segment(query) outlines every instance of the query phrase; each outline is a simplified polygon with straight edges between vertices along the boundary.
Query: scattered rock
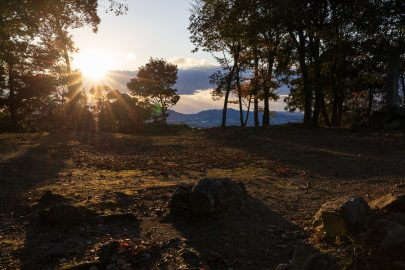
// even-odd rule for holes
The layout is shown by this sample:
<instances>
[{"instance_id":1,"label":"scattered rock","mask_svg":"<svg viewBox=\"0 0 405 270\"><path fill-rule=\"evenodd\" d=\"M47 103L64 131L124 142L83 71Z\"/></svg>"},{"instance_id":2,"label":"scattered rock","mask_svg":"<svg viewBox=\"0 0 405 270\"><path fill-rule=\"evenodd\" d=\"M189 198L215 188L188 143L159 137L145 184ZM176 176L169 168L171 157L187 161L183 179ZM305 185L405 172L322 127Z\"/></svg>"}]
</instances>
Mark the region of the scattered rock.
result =
<instances>
[{"instance_id":1,"label":"scattered rock","mask_svg":"<svg viewBox=\"0 0 405 270\"><path fill-rule=\"evenodd\" d=\"M185 185L179 186L178 188L172 197L169 203L170 212L175 214L187 212L202 216L205 215L220 213L232 207L243 207L247 196L246 190L243 184L238 182L233 181L227 178L223 179L216 179L206 178L199 181L195 186Z\"/></svg>"},{"instance_id":2,"label":"scattered rock","mask_svg":"<svg viewBox=\"0 0 405 270\"><path fill-rule=\"evenodd\" d=\"M42 226L74 226L92 220L95 216L95 214L89 210L83 207L77 207L70 205L66 205L62 204L40 211L39 216L39 221Z\"/></svg>"},{"instance_id":3,"label":"scattered rock","mask_svg":"<svg viewBox=\"0 0 405 270\"><path fill-rule=\"evenodd\" d=\"M393 195L390 194L383 196L371 202L370 205L372 208L379 209L391 212L400 212L405 213L405 194L397 195Z\"/></svg>"},{"instance_id":4,"label":"scattered rock","mask_svg":"<svg viewBox=\"0 0 405 270\"><path fill-rule=\"evenodd\" d=\"M322 225L323 230L327 236L344 236L352 232L357 232L364 224L366 218L370 213L371 209L367 203L363 198L359 197L353 198L341 198L324 204L318 212L315 217L314 224L316 226Z\"/></svg>"}]
</instances>

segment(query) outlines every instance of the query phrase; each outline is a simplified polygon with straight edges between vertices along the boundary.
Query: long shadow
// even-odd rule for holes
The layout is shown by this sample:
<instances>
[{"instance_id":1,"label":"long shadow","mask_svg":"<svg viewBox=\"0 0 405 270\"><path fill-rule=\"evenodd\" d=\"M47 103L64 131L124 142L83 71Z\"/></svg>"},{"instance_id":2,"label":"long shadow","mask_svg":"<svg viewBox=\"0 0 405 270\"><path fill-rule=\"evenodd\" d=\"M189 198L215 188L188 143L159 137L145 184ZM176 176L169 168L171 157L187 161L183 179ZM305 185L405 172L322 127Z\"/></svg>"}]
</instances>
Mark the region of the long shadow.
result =
<instances>
[{"instance_id":1,"label":"long shadow","mask_svg":"<svg viewBox=\"0 0 405 270\"><path fill-rule=\"evenodd\" d=\"M51 135L40 137L38 141L33 141L34 146L30 148L17 157L8 159L0 164L0 213L20 212L26 210L28 206L27 197L27 192L35 188L57 180L59 174L66 166L66 162L71 155L71 146L68 142L72 139L66 135Z\"/></svg>"},{"instance_id":2,"label":"long shadow","mask_svg":"<svg viewBox=\"0 0 405 270\"><path fill-rule=\"evenodd\" d=\"M36 189L47 184L55 181L59 181L59 174L66 166L66 161L71 157L71 145L69 144L70 138L68 135L44 135L34 136L21 134L11 136L10 143L16 148L10 150L15 151L14 155L0 162L0 236L13 244L3 249L4 246L0 248L0 267L7 267L14 268L16 259L12 252L15 248L15 244L22 240L25 232L33 214L33 210L30 205L33 199L37 196ZM17 141L24 139L25 147L19 147L22 145Z\"/></svg>"},{"instance_id":3,"label":"long shadow","mask_svg":"<svg viewBox=\"0 0 405 270\"><path fill-rule=\"evenodd\" d=\"M405 142L402 137L388 136L380 134L359 134L344 130L316 129L306 129L298 127L282 126L264 130L252 128L240 129L241 128L215 129L203 131L203 135L207 138L223 145L241 149L255 157L271 161L275 161L300 170L308 171L318 176L327 177L355 178L359 177L366 178L380 176L402 178L405 174Z\"/></svg>"},{"instance_id":4,"label":"long shadow","mask_svg":"<svg viewBox=\"0 0 405 270\"><path fill-rule=\"evenodd\" d=\"M149 138L144 136L136 136L124 134L100 133L75 133L75 139L79 141L82 145L89 146L99 153L106 154L115 154L124 155L130 153L141 153L150 148L151 146L151 142Z\"/></svg>"},{"instance_id":5,"label":"long shadow","mask_svg":"<svg viewBox=\"0 0 405 270\"><path fill-rule=\"evenodd\" d=\"M307 236L302 228L290 222L274 211L261 201L249 196L245 209L233 209L228 212L211 217L199 218L186 218L170 216L167 221L179 231L186 240L188 251L183 254L183 259L190 268L187 269L229 269L273 269L280 264L288 264L292 259L294 263L290 269L302 269L307 258L311 255L321 252L304 241ZM337 269L334 259L322 254L322 263L328 265L328 269ZM320 268L307 268L311 269L322 269Z\"/></svg>"},{"instance_id":6,"label":"long shadow","mask_svg":"<svg viewBox=\"0 0 405 270\"><path fill-rule=\"evenodd\" d=\"M90 267L91 263L95 265L99 262L95 259L97 255L96 251L100 244L106 243L111 239L138 239L140 234L139 231L139 222L137 218L131 214L120 214L116 215L100 216L93 212L84 208L77 208L84 213L83 218L76 220L74 224L67 223L49 224L45 224L39 219L33 219L27 228L25 241L22 249L17 252L17 256L21 262L21 269L25 270L44 269L57 269L63 264L67 263L73 265L77 262L81 262L85 259L89 259Z\"/></svg>"}]
</instances>

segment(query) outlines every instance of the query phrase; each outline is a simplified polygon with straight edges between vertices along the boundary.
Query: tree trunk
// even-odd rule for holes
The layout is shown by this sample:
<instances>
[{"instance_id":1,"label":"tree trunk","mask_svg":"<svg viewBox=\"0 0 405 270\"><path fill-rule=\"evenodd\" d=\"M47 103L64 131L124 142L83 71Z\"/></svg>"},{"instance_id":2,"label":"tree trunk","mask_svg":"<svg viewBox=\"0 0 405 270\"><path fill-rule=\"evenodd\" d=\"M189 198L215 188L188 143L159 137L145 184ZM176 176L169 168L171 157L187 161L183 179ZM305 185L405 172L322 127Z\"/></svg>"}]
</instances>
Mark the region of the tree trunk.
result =
<instances>
[{"instance_id":1,"label":"tree trunk","mask_svg":"<svg viewBox=\"0 0 405 270\"><path fill-rule=\"evenodd\" d=\"M244 126L247 126L248 121L250 113L251 101L252 97L250 94L249 99L247 111L246 117L245 119Z\"/></svg>"},{"instance_id":2,"label":"tree trunk","mask_svg":"<svg viewBox=\"0 0 405 270\"><path fill-rule=\"evenodd\" d=\"M312 119L312 126L317 127L319 123L319 118L321 110L321 108L323 100L323 94L322 87L321 74L320 67L319 48L320 44L319 43L319 39L315 38L315 40L311 39L312 56L314 60L315 82L315 101L313 114Z\"/></svg>"},{"instance_id":3,"label":"tree trunk","mask_svg":"<svg viewBox=\"0 0 405 270\"><path fill-rule=\"evenodd\" d=\"M405 77L403 73L401 73L400 78L401 76L401 81L403 96L404 101L403 102L405 105Z\"/></svg>"},{"instance_id":4,"label":"tree trunk","mask_svg":"<svg viewBox=\"0 0 405 270\"><path fill-rule=\"evenodd\" d=\"M222 120L221 127L225 127L226 126L227 112L229 96L231 91L232 86L233 76L235 71L236 65L236 63L235 62L232 68L232 69L228 75L227 82L226 90L225 94L223 111L222 116Z\"/></svg>"},{"instance_id":5,"label":"tree trunk","mask_svg":"<svg viewBox=\"0 0 405 270\"><path fill-rule=\"evenodd\" d=\"M339 111L338 113L339 107L339 98L337 82L336 80L337 80L335 73L336 67L336 61L334 61L331 66L330 74L332 87L332 93L333 97L331 122L331 126L334 127L338 127L338 117Z\"/></svg>"},{"instance_id":6,"label":"tree trunk","mask_svg":"<svg viewBox=\"0 0 405 270\"><path fill-rule=\"evenodd\" d=\"M269 106L270 90L272 78L272 72L274 61L274 56L270 53L269 52L268 62L267 81L270 83L263 88L264 92L263 96L264 100L263 123L262 122L263 127L269 127L270 125L270 110Z\"/></svg>"},{"instance_id":7,"label":"tree trunk","mask_svg":"<svg viewBox=\"0 0 405 270\"><path fill-rule=\"evenodd\" d=\"M299 58L299 62L302 75L303 82L304 102L304 124L305 126L309 126L311 125L312 115L312 102L313 100L311 87L310 89L309 84L309 79L307 66L306 61L306 53L305 38L302 28L298 33L299 37L298 50Z\"/></svg>"},{"instance_id":8,"label":"tree trunk","mask_svg":"<svg viewBox=\"0 0 405 270\"><path fill-rule=\"evenodd\" d=\"M400 54L399 50L395 48L396 49L392 49L389 60L387 73L386 90L386 108L388 109L399 106L399 89L400 67Z\"/></svg>"},{"instance_id":9,"label":"tree trunk","mask_svg":"<svg viewBox=\"0 0 405 270\"><path fill-rule=\"evenodd\" d=\"M240 70L239 65L236 70L236 80L238 95L239 110L240 116L240 124L242 128L244 126L244 122L242 101L242 97L240 81Z\"/></svg>"},{"instance_id":10,"label":"tree trunk","mask_svg":"<svg viewBox=\"0 0 405 270\"><path fill-rule=\"evenodd\" d=\"M13 64L8 64L8 84L9 92L8 103L10 114L10 122L12 130L16 131L18 124L17 107L15 94L15 74Z\"/></svg>"},{"instance_id":11,"label":"tree trunk","mask_svg":"<svg viewBox=\"0 0 405 270\"><path fill-rule=\"evenodd\" d=\"M259 127L260 124L259 119L259 102L257 94L254 97L254 125L255 127Z\"/></svg>"},{"instance_id":12,"label":"tree trunk","mask_svg":"<svg viewBox=\"0 0 405 270\"><path fill-rule=\"evenodd\" d=\"M259 60L258 51L257 47L255 47L254 52L254 71L255 75L254 82L254 92L253 90L254 98L254 126L257 127L260 125L259 120L259 108L258 91L258 87L259 67Z\"/></svg>"},{"instance_id":13,"label":"tree trunk","mask_svg":"<svg viewBox=\"0 0 405 270\"><path fill-rule=\"evenodd\" d=\"M369 98L368 103L367 116L370 117L372 112L372 110L374 99L374 92L371 88L368 93L369 94L368 96Z\"/></svg>"},{"instance_id":14,"label":"tree trunk","mask_svg":"<svg viewBox=\"0 0 405 270\"><path fill-rule=\"evenodd\" d=\"M343 108L343 97L339 97L338 100L338 104L337 102L338 107L337 122L337 127L341 127L342 125Z\"/></svg>"},{"instance_id":15,"label":"tree trunk","mask_svg":"<svg viewBox=\"0 0 405 270\"><path fill-rule=\"evenodd\" d=\"M325 126L330 127L331 125L331 124L327 110L326 105L324 100L322 100L321 111Z\"/></svg>"}]
</instances>

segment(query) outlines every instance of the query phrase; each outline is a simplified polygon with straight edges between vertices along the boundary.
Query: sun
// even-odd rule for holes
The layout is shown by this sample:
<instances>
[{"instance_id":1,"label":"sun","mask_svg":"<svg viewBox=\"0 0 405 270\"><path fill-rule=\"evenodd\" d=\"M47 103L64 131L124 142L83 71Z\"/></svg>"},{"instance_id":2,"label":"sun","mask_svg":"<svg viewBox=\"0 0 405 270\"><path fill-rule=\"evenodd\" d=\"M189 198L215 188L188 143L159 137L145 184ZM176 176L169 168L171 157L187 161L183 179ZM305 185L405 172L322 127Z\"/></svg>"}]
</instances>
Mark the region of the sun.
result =
<instances>
[{"instance_id":1,"label":"sun","mask_svg":"<svg viewBox=\"0 0 405 270\"><path fill-rule=\"evenodd\" d=\"M92 81L98 81L103 80L111 69L113 65L111 59L104 53L89 52L79 53L75 59L75 64L82 73L85 78Z\"/></svg>"},{"instance_id":2,"label":"sun","mask_svg":"<svg viewBox=\"0 0 405 270\"><path fill-rule=\"evenodd\" d=\"M102 80L106 75L109 69L104 66L99 65L97 66L92 67L90 66L83 66L82 68L82 72L83 76L91 80L96 81Z\"/></svg>"}]
</instances>

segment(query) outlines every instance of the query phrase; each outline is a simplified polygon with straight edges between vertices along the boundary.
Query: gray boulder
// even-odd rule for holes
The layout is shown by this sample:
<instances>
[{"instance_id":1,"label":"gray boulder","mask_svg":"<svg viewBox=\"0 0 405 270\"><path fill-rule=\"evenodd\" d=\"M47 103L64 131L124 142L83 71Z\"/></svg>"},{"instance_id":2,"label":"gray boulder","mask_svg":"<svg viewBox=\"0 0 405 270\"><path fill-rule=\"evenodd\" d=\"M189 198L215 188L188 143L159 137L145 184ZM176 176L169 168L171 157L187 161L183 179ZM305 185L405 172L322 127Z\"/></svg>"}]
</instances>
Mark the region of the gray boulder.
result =
<instances>
[{"instance_id":1,"label":"gray boulder","mask_svg":"<svg viewBox=\"0 0 405 270\"><path fill-rule=\"evenodd\" d=\"M169 204L170 211L175 214L186 212L201 216L219 213L227 210L232 207L242 208L247 196L246 189L242 183L233 181L227 178L221 179L206 178L199 181L195 186L185 185L180 186L173 195Z\"/></svg>"},{"instance_id":2,"label":"gray boulder","mask_svg":"<svg viewBox=\"0 0 405 270\"><path fill-rule=\"evenodd\" d=\"M247 193L243 184L239 182L235 182L229 179L211 179L207 178L201 180L194 186L190 195L190 204L192 211L196 214L206 215L207 214L212 214L222 212L232 207L243 207Z\"/></svg>"},{"instance_id":3,"label":"gray boulder","mask_svg":"<svg viewBox=\"0 0 405 270\"><path fill-rule=\"evenodd\" d=\"M332 237L337 236L341 237L351 233L356 233L362 228L367 217L370 213L371 209L365 200L360 197L355 197L353 198L340 198L324 204L315 216L314 225L317 226L321 226L326 235Z\"/></svg>"}]
</instances>

